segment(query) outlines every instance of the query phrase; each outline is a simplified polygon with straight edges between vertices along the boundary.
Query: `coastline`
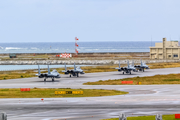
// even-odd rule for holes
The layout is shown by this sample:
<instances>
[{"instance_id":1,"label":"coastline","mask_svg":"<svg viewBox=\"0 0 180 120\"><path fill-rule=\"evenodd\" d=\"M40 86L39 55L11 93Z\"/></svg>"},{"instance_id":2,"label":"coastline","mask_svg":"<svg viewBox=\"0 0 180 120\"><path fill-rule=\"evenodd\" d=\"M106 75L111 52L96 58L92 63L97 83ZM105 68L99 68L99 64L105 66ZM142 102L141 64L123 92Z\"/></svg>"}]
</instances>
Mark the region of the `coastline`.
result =
<instances>
[{"instance_id":1,"label":"coastline","mask_svg":"<svg viewBox=\"0 0 180 120\"><path fill-rule=\"evenodd\" d=\"M42 65L64 65L65 62L67 65L71 65L75 63L78 65L104 65L119 64L119 60L121 60L121 64L127 64L128 59L130 63L134 60L134 63L140 63L141 58L145 63L153 63L172 62L180 62L180 60L150 60L149 57L150 53L148 52L116 52L112 53L108 52L109 53L79 53L77 57L75 54L76 53L72 53L71 52L72 56L71 58L64 58L56 57L57 53L45 53L47 54L37 53L34 54L30 53L18 53L16 54L17 58L9 58L9 54L0 54L0 65Z\"/></svg>"},{"instance_id":2,"label":"coastline","mask_svg":"<svg viewBox=\"0 0 180 120\"><path fill-rule=\"evenodd\" d=\"M18 61L14 60L15 61L0 61L0 65L64 65L66 63L68 65L73 65L75 63L77 65L108 65L119 64L119 60L32 60L28 61L24 60L23 61L19 60ZM180 62L180 60L143 60L143 62L148 63L159 63L176 62ZM127 64L127 62L128 60L131 65L132 60L127 59L125 60L121 60L121 64ZM141 62L140 58L139 60L134 60L135 65L136 63L140 63Z\"/></svg>"}]
</instances>

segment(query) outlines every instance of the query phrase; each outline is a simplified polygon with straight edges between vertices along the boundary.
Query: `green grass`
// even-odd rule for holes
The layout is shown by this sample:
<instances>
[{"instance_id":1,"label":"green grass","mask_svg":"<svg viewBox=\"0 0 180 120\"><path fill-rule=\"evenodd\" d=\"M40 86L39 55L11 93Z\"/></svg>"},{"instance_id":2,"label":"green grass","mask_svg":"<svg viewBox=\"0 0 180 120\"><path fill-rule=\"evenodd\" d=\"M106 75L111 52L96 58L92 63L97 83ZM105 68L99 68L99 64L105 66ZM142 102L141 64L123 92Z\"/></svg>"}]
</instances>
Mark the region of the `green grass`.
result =
<instances>
[{"instance_id":1,"label":"green grass","mask_svg":"<svg viewBox=\"0 0 180 120\"><path fill-rule=\"evenodd\" d=\"M127 117L127 120L155 120L155 116L138 116L136 117ZM175 119L175 115L163 115L163 120L176 120L178 119ZM119 118L111 118L109 119L102 119L105 120L119 120Z\"/></svg>"},{"instance_id":2,"label":"green grass","mask_svg":"<svg viewBox=\"0 0 180 120\"><path fill-rule=\"evenodd\" d=\"M146 65L149 65L151 69L165 68L171 68L180 67L180 62L175 62L171 63L150 63Z\"/></svg>"},{"instance_id":3,"label":"green grass","mask_svg":"<svg viewBox=\"0 0 180 120\"><path fill-rule=\"evenodd\" d=\"M28 70L26 71L0 71L0 80L15 79L20 78L24 78L35 77L35 74L38 74L36 73L32 70Z\"/></svg>"},{"instance_id":4,"label":"green grass","mask_svg":"<svg viewBox=\"0 0 180 120\"><path fill-rule=\"evenodd\" d=\"M137 85L140 81L142 85L146 85L159 84L180 84L180 74L169 74L167 75L158 75L152 76L142 77L136 76L138 77L128 78L120 79L110 80L106 80L104 81L100 80L96 82L89 82L83 84L85 85L127 85L125 84L121 84L121 81L133 81L133 84L131 85Z\"/></svg>"},{"instance_id":5,"label":"green grass","mask_svg":"<svg viewBox=\"0 0 180 120\"><path fill-rule=\"evenodd\" d=\"M91 89L72 89L68 88L64 89L60 88L55 89L51 88L53 89L38 88L34 88L29 91L23 92L20 91L20 89L0 89L0 98L54 98L71 97L91 97L104 96L121 95L128 94L128 92L119 91L113 90ZM60 95L55 95L55 91L83 91L83 94L81 95L68 94Z\"/></svg>"}]
</instances>

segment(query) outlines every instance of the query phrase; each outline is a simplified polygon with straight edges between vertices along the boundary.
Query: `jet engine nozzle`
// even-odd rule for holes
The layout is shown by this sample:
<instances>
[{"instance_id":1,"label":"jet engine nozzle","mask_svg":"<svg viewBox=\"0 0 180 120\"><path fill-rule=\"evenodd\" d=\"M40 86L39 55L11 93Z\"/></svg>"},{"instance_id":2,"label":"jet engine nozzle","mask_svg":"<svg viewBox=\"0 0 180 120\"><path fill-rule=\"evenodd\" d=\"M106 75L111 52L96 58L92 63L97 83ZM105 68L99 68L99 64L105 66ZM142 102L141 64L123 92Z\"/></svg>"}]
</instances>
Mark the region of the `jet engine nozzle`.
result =
<instances>
[{"instance_id":1,"label":"jet engine nozzle","mask_svg":"<svg viewBox=\"0 0 180 120\"><path fill-rule=\"evenodd\" d=\"M80 74L86 74L84 72L80 72Z\"/></svg>"},{"instance_id":2,"label":"jet engine nozzle","mask_svg":"<svg viewBox=\"0 0 180 120\"><path fill-rule=\"evenodd\" d=\"M45 74L44 73L44 77L47 77L49 75Z\"/></svg>"},{"instance_id":3,"label":"jet engine nozzle","mask_svg":"<svg viewBox=\"0 0 180 120\"><path fill-rule=\"evenodd\" d=\"M40 73L39 78L43 78L44 76L45 75L41 74Z\"/></svg>"}]
</instances>

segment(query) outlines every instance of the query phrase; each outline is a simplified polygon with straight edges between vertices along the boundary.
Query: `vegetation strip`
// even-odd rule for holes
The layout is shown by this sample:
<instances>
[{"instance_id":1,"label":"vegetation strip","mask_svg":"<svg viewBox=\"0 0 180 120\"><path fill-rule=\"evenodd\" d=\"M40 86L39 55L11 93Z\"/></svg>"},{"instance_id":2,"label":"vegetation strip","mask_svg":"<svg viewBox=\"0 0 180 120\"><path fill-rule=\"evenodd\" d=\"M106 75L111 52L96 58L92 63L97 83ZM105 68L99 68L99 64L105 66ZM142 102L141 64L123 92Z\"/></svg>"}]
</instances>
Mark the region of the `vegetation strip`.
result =
<instances>
[{"instance_id":1,"label":"vegetation strip","mask_svg":"<svg viewBox=\"0 0 180 120\"><path fill-rule=\"evenodd\" d=\"M127 120L155 120L155 116L137 116L135 117L127 117ZM176 120L178 119L175 119L175 115L164 115L162 116L163 120ZM110 119L101 119L104 120L119 120L119 118L112 118Z\"/></svg>"},{"instance_id":2,"label":"vegetation strip","mask_svg":"<svg viewBox=\"0 0 180 120\"><path fill-rule=\"evenodd\" d=\"M145 85L160 84L180 84L180 74L169 74L167 75L157 75L153 76L139 77L139 76L131 78L118 79L112 80L106 80L104 81L100 80L96 82L88 82L83 84L86 85L126 85L128 84L123 84L122 80L123 81L133 81L133 83L128 85L139 85L140 82L142 84L140 85Z\"/></svg>"},{"instance_id":3,"label":"vegetation strip","mask_svg":"<svg viewBox=\"0 0 180 120\"><path fill-rule=\"evenodd\" d=\"M21 92L19 88L18 90L17 88L15 89L0 89L0 98L54 98L71 97L91 97L104 96L121 95L128 94L128 92L119 91L115 90L111 90L95 89L75 89L65 88L67 89L62 88L52 89L54 88L49 89L43 88L34 88L29 90L31 91L25 91ZM83 94L60 94L56 95L55 92L56 91L83 91Z\"/></svg>"},{"instance_id":4,"label":"vegetation strip","mask_svg":"<svg viewBox=\"0 0 180 120\"><path fill-rule=\"evenodd\" d=\"M14 79L23 78L36 77L38 77L34 75L38 73L38 71L36 70L19 70L15 71L0 71L0 80ZM118 72L117 69L114 69L119 66L117 65L111 64L113 65L109 65L95 66L89 66L81 67L84 71L86 73L105 72L109 72L116 71ZM180 67L180 63L153 63L149 64L146 65L149 65L150 69L166 68L179 67ZM63 68L56 68L56 69L60 74L64 74L61 71L65 69ZM125 64L123 64L122 67L124 66L128 66ZM41 73L45 73L48 71L45 71ZM72 69L74 68L70 68L68 69ZM48 69L43 69L46 70ZM51 70L53 70L52 68ZM38 70L38 67L37 68Z\"/></svg>"}]
</instances>

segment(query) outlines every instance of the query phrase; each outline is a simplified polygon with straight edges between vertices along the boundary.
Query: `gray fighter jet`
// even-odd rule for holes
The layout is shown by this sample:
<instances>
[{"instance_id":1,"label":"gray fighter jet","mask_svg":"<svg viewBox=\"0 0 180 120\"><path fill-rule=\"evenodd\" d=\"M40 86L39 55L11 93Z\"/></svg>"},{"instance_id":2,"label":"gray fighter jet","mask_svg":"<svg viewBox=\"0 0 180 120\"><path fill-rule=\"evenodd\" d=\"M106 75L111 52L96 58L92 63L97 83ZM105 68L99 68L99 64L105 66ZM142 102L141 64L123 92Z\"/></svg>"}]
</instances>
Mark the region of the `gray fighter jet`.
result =
<instances>
[{"instance_id":1,"label":"gray fighter jet","mask_svg":"<svg viewBox=\"0 0 180 120\"><path fill-rule=\"evenodd\" d=\"M44 80L45 82L47 78L52 78L52 81L54 81L54 78L61 78L59 73L55 70L54 69L51 73L49 67L49 64L48 66L48 73L42 73L40 72L40 68L38 64L38 74L35 75L38 76L40 78L44 78Z\"/></svg>"},{"instance_id":2,"label":"gray fighter jet","mask_svg":"<svg viewBox=\"0 0 180 120\"><path fill-rule=\"evenodd\" d=\"M137 70L145 72L144 71L144 69L149 69L149 66L142 62L142 58L141 60L141 64L140 65L136 65L134 66L134 60L132 64L136 69L137 69Z\"/></svg>"},{"instance_id":3,"label":"gray fighter jet","mask_svg":"<svg viewBox=\"0 0 180 120\"><path fill-rule=\"evenodd\" d=\"M79 76L78 74L80 73L81 74L85 74L81 68L78 66L77 69L74 62L74 69L72 70L67 70L66 66L66 62L65 65L65 70L61 72L64 72L66 74L70 74L70 76L71 78L71 75L74 76L80 77Z\"/></svg>"},{"instance_id":4,"label":"gray fighter jet","mask_svg":"<svg viewBox=\"0 0 180 120\"><path fill-rule=\"evenodd\" d=\"M126 67L120 67L120 59L119 62L119 68L114 68L117 69L118 69L119 72L123 71L123 75L124 73L128 74L131 74L131 71L136 72L137 72L136 68L133 66L129 65L129 61L127 62L128 66Z\"/></svg>"}]
</instances>

